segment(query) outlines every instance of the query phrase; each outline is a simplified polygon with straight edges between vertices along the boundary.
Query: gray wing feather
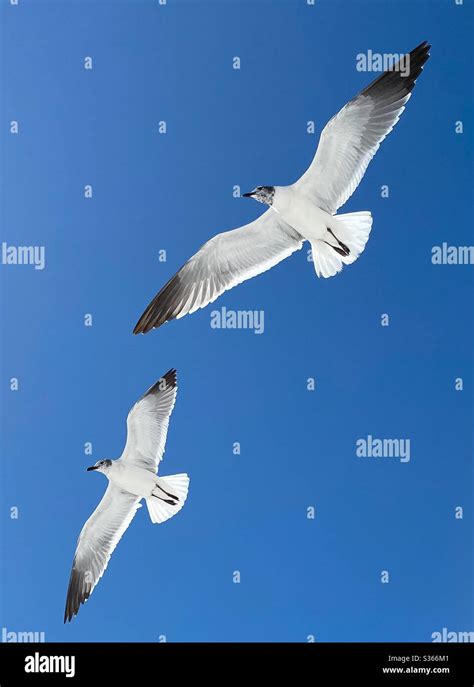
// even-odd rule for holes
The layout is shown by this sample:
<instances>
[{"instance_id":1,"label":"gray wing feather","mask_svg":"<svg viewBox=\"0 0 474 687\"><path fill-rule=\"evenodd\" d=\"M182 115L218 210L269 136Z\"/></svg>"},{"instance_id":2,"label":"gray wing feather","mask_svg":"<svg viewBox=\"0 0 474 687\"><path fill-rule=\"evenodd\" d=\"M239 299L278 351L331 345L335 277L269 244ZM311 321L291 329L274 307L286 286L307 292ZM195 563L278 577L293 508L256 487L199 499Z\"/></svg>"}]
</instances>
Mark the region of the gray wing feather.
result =
<instances>
[{"instance_id":1,"label":"gray wing feather","mask_svg":"<svg viewBox=\"0 0 474 687\"><path fill-rule=\"evenodd\" d=\"M80 607L90 596L97 583L103 574L114 550L133 518L140 505L139 498L109 483L108 487L102 499L94 512L86 522L79 536L68 587L64 618L64 622L69 621L76 615Z\"/></svg>"},{"instance_id":2,"label":"gray wing feather","mask_svg":"<svg viewBox=\"0 0 474 687\"><path fill-rule=\"evenodd\" d=\"M145 333L160 326L167 321L192 313L212 302L225 291L271 268L302 246L302 237L273 210L268 210L256 220L242 227L217 235L202 246L200 250L194 255L160 291L149 304L134 329L134 333Z\"/></svg>"},{"instance_id":3,"label":"gray wing feather","mask_svg":"<svg viewBox=\"0 0 474 687\"><path fill-rule=\"evenodd\" d=\"M405 73L401 68L400 63L391 70L384 73L342 108L328 123L322 132L315 156L308 170L294 185L308 196L322 209L332 214L347 201L359 184L370 162L379 148L380 144L398 121L413 90L416 80L429 57L429 50L431 46L423 42L409 54L409 69Z\"/></svg>"},{"instance_id":4,"label":"gray wing feather","mask_svg":"<svg viewBox=\"0 0 474 687\"><path fill-rule=\"evenodd\" d=\"M127 420L127 442L121 460L132 465L146 469L156 474L158 465L162 458L164 453L170 416L175 404L177 392L177 374L175 369L171 369L161 378L141 397L129 412Z\"/></svg>"}]
</instances>

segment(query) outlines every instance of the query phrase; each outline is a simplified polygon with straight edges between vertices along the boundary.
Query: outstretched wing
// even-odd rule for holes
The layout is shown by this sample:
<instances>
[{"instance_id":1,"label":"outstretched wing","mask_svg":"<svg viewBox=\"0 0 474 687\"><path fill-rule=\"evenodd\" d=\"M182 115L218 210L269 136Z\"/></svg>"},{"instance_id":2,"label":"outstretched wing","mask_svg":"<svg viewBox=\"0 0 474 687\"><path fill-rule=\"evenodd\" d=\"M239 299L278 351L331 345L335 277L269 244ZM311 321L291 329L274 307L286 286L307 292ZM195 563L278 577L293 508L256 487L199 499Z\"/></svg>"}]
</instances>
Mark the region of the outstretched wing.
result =
<instances>
[{"instance_id":1,"label":"outstretched wing","mask_svg":"<svg viewBox=\"0 0 474 687\"><path fill-rule=\"evenodd\" d=\"M97 583L103 574L114 550L133 518L140 505L140 498L125 491L110 483L102 499L94 512L86 522L79 536L68 587L64 618L64 622L69 621L76 615L80 607L90 596Z\"/></svg>"},{"instance_id":2,"label":"outstretched wing","mask_svg":"<svg viewBox=\"0 0 474 687\"><path fill-rule=\"evenodd\" d=\"M158 293L150 303L134 328L134 334L145 333L160 326L167 321L192 313L212 302L225 291L271 268L302 246L303 237L279 217L277 213L270 209L253 222L231 231L219 234L204 244L201 248Z\"/></svg>"},{"instance_id":3,"label":"outstretched wing","mask_svg":"<svg viewBox=\"0 0 474 687\"><path fill-rule=\"evenodd\" d=\"M148 470L156 474L158 465L162 458L164 452L170 416L174 407L177 393L177 375L175 369L171 369L148 390L130 410L127 420L127 441L121 460L126 463Z\"/></svg>"},{"instance_id":4,"label":"outstretched wing","mask_svg":"<svg viewBox=\"0 0 474 687\"><path fill-rule=\"evenodd\" d=\"M405 62L399 61L391 70L384 73L342 108L328 123L322 132L315 156L309 168L294 185L309 197L322 209L332 214L347 201L359 184L369 163L377 151L381 143L398 121L413 90L416 80L429 57L429 50L431 46L424 42L405 57Z\"/></svg>"}]
</instances>

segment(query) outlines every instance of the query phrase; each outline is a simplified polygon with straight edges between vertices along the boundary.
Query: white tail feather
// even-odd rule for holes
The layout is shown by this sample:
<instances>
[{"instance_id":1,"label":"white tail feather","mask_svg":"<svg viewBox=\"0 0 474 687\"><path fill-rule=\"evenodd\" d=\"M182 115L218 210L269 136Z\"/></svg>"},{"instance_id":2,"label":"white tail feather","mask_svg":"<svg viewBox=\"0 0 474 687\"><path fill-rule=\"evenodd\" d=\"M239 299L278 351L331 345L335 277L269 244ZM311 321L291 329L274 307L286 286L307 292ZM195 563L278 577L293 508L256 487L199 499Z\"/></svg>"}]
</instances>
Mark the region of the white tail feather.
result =
<instances>
[{"instance_id":1,"label":"white tail feather","mask_svg":"<svg viewBox=\"0 0 474 687\"><path fill-rule=\"evenodd\" d=\"M367 242L372 226L372 217L370 212L366 211L337 215L333 217L334 222L331 227L334 237L328 231L327 238L327 244L323 239L311 242L314 267L318 277L330 277L341 271L344 264L350 264L356 260L363 251ZM340 247L334 236L349 249L349 255L345 256L338 253L332 246Z\"/></svg>"},{"instance_id":2,"label":"white tail feather","mask_svg":"<svg viewBox=\"0 0 474 687\"><path fill-rule=\"evenodd\" d=\"M189 485L189 478L187 474L183 473L161 478L157 478L157 485L153 491L153 495L146 499L147 507L152 523L161 523L174 516L183 506L187 498ZM172 503L165 502L170 500ZM177 497L176 501L173 497Z\"/></svg>"}]
</instances>

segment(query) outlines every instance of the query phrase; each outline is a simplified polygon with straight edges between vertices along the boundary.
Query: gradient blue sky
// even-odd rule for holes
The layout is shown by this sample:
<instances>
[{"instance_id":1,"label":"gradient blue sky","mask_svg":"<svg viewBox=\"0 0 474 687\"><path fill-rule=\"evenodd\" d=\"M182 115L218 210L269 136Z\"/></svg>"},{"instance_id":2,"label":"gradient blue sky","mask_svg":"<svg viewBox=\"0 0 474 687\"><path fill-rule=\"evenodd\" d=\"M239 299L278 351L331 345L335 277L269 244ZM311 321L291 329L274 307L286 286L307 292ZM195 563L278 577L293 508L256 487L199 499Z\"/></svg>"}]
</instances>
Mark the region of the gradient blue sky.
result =
<instances>
[{"instance_id":1,"label":"gradient blue sky","mask_svg":"<svg viewBox=\"0 0 474 687\"><path fill-rule=\"evenodd\" d=\"M1 144L2 148L1 235L9 244L46 246L46 269L0 265L2 285L1 420L1 626L14 631L44 631L48 640L73 641L210 641L304 641L311 634L319 641L430 641L432 633L445 627L454 631L472 630L472 267L431 264L432 245L472 245L470 126L472 107L471 7L449 0L317 1L180 1L54 2L21 0L16 8L4 0L1 7L2 57ZM231 195L236 184L246 191L258 184L286 184L296 179L311 161L321 128L334 113L377 75L357 72L356 55L362 52L405 52L427 38L433 53L401 121L383 145L344 211L370 209L375 219L371 238L360 260L333 279L318 280L304 250L267 273L225 294L215 305L141 338L131 336L132 327L153 294L207 238L258 217L260 205ZM121 455L129 406L172 365L178 369L179 390L161 473L189 472L192 486L186 507L165 525L153 526L143 508L121 541L99 586L70 626L62 623L67 584L77 535L106 488L104 477L84 472L91 461ZM265 310L265 334L210 329L210 311L219 308ZM411 461L356 458L355 441L368 436L411 440ZM19 120L20 134L9 134L9 121ZM317 136L305 132L308 119L316 122ZM84 56L93 56L93 71L83 70ZM83 199L84 185L93 184L93 199ZM158 121L167 120L167 135L158 135ZM455 135L455 121L464 121L465 134ZM307 378L316 378L316 391L306 391ZM93 327L83 326L85 312L93 314ZM389 585L379 581L382 569L390 571ZM381 327L381 313L390 314L390 327ZM10 391L10 378L19 378L19 392ZM453 388L458 376L465 380L462 393ZM308 505L317 509L314 521L305 516ZM464 507L464 520L453 517L456 506ZM93 457L83 454L87 441L93 442ZM241 70L231 69L234 56L241 57ZM383 184L390 187L390 198L380 198ZM233 442L241 442L241 456L233 455ZM19 519L10 519L11 506L19 507ZM159 249L167 250L166 263L158 262ZM241 584L232 583L234 570L241 572Z\"/></svg>"}]
</instances>

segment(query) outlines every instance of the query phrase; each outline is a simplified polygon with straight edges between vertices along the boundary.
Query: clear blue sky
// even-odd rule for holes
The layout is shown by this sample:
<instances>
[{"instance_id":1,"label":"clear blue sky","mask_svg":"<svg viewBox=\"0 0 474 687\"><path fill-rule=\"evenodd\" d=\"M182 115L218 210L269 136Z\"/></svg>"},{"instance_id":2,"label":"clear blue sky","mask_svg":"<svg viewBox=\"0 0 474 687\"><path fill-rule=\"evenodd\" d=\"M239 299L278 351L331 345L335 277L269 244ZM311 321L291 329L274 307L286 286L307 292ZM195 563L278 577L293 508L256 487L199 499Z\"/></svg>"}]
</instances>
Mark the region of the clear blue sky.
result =
<instances>
[{"instance_id":1,"label":"clear blue sky","mask_svg":"<svg viewBox=\"0 0 474 687\"><path fill-rule=\"evenodd\" d=\"M470 131L472 63L470 54L472 11L450 0L352 1L192 1L51 2L22 0L15 8L2 2L1 236L8 244L46 246L46 269L0 265L2 283L1 424L1 626L14 631L44 631L48 640L70 641L204 641L307 641L428 641L436 630L472 631L472 266L432 265L432 246L472 244ZM320 129L335 112L376 76L355 70L358 52L406 52L425 39L433 43L432 56L398 125L385 142L344 211L371 209L374 219L373 233L360 260L333 279L318 280L303 250L269 272L225 294L214 306L265 311L265 333L211 329L212 306L143 337L130 332L151 297L189 256L210 236L254 219L262 210L254 202L232 197L234 184L246 191L258 184L286 184L296 179L312 159ZM180 385L161 474L188 471L192 481L186 508L163 526L152 525L143 508L121 541L100 584L70 626L62 623L67 584L77 535L105 489L105 479L84 469L99 458L120 456L125 440L125 418L131 404L171 366L177 367ZM368 436L411 439L411 462L356 457L356 440ZM19 135L9 134L10 121L19 120ZM317 135L307 134L307 121L315 120ZM83 198L84 185L93 185L93 198ZM93 70L83 69L85 56L93 57ZM19 378L19 391L9 391L12 377ZM92 313L93 327L84 327L84 314ZM390 314L390 326L381 327L381 314ZM93 443L93 456L84 455L84 443ZM458 120L464 121L464 135L454 133ZM381 185L389 185L390 198L381 198ZM463 378L464 391L455 391L455 378ZM455 507L464 507L464 519L455 519ZM316 390L306 390L309 377L316 378ZM389 571L389 584L381 584L381 571ZM233 442L241 443L241 455L233 455ZM167 262L158 261L160 249L167 250ZM157 133L163 119L168 133ZM237 55L242 69L231 68Z\"/></svg>"}]
</instances>

